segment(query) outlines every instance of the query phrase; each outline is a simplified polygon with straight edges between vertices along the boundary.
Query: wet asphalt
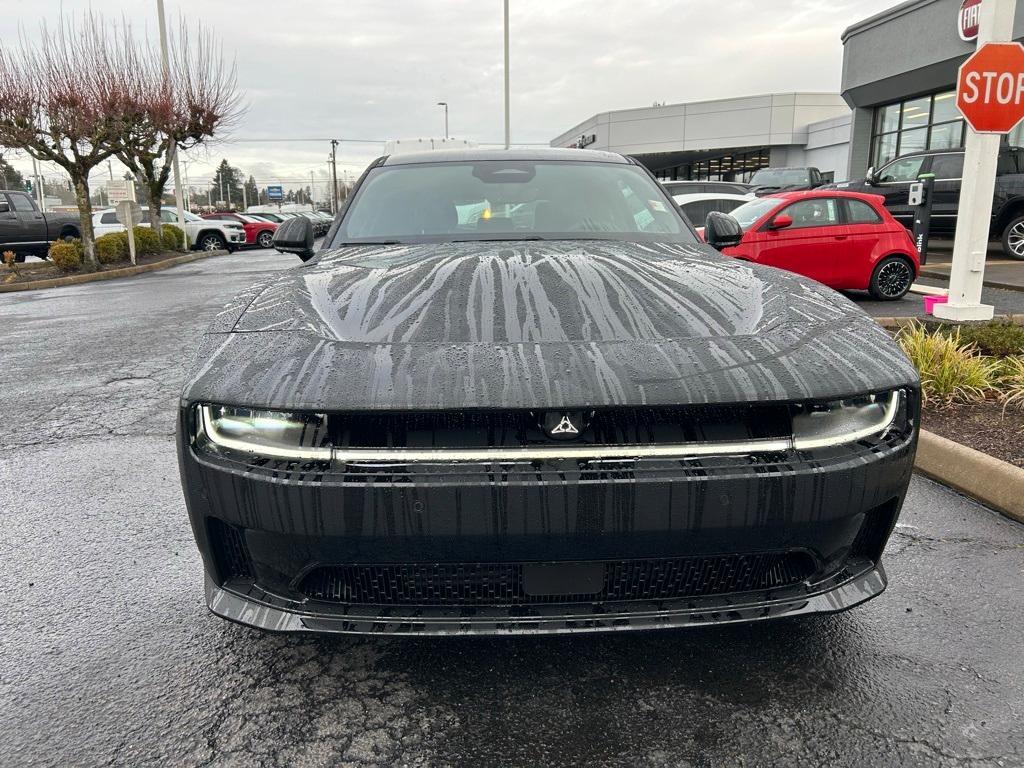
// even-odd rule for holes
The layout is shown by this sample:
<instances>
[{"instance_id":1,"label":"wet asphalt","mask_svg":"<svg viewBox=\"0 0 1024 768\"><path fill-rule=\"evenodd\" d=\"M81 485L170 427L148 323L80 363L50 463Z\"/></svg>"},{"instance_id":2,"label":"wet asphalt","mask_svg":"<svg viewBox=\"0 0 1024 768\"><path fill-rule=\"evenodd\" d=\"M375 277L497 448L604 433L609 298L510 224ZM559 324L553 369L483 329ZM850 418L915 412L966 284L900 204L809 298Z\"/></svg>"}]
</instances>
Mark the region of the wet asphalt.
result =
<instances>
[{"instance_id":1,"label":"wet asphalt","mask_svg":"<svg viewBox=\"0 0 1024 768\"><path fill-rule=\"evenodd\" d=\"M202 327L232 294L268 273L298 263L277 253L251 252L213 258L127 280L0 296L0 717L0 765L497 765L760 766L1024 766L1024 528L928 480L916 478L885 559L891 587L877 600L843 615L745 626L664 632L521 639L365 639L274 636L227 623L205 611L200 564L183 506L173 448L173 409L189 354Z\"/></svg>"}]
</instances>

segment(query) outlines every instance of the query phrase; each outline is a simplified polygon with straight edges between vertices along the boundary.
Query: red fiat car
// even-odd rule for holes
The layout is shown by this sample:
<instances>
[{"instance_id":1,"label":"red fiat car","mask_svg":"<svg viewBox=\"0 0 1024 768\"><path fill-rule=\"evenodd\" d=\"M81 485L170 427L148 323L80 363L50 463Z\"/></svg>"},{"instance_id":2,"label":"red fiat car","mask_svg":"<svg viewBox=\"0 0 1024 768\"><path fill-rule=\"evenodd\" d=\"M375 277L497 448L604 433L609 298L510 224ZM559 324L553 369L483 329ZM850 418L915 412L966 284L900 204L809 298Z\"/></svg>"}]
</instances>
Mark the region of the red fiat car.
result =
<instances>
[{"instance_id":1,"label":"red fiat car","mask_svg":"<svg viewBox=\"0 0 1024 768\"><path fill-rule=\"evenodd\" d=\"M268 248L272 247L274 233L277 228L278 224L242 214L225 212L207 214L202 217L207 219L233 221L243 224L247 245L255 245L261 248Z\"/></svg>"},{"instance_id":2,"label":"red fiat car","mask_svg":"<svg viewBox=\"0 0 1024 768\"><path fill-rule=\"evenodd\" d=\"M918 274L919 258L911 234L886 211L881 196L848 192L811 190L776 194L753 200L733 210L730 215L740 223L745 235L738 246L725 248L722 252L734 257L784 269L806 276L838 290L867 290L877 300L896 300L903 297Z\"/></svg>"}]
</instances>

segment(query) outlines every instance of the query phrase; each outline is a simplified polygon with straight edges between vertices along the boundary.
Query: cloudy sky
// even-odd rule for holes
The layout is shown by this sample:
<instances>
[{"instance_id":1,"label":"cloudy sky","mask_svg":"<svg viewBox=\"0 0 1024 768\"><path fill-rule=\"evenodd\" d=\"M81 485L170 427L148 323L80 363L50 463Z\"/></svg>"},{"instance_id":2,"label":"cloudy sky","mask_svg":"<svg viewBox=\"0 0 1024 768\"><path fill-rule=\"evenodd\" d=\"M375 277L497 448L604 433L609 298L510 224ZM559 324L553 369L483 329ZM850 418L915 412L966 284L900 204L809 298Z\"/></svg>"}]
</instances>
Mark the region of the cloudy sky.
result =
<instances>
[{"instance_id":1,"label":"cloudy sky","mask_svg":"<svg viewBox=\"0 0 1024 768\"><path fill-rule=\"evenodd\" d=\"M190 153L188 171L192 186L213 174L210 168L224 156L262 184L327 178L328 138L342 138L338 169L353 178L381 149L383 139L442 136L444 119L438 101L450 102L450 135L483 143L502 141L502 0L165 0L168 17L199 20L219 35L227 56L235 60L247 111L231 135L207 149ZM639 0L511 0L512 141L543 144L597 111L775 91L839 90L842 54L839 35L848 25L895 4L897 0L678 0L674 3ZM157 0L0 0L0 41L38 35L39 23L91 8L113 19L125 14L140 33L155 38Z\"/></svg>"}]
</instances>

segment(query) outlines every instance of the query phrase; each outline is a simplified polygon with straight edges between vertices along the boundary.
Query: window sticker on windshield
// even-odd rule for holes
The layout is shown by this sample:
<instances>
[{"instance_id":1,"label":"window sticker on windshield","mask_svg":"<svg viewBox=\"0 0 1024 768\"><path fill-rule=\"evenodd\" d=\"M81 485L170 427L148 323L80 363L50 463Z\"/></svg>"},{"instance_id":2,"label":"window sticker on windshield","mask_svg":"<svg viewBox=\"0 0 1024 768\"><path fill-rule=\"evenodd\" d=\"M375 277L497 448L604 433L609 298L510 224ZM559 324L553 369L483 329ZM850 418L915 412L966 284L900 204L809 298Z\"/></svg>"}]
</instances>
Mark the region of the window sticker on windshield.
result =
<instances>
[{"instance_id":1,"label":"window sticker on windshield","mask_svg":"<svg viewBox=\"0 0 1024 768\"><path fill-rule=\"evenodd\" d=\"M662 202L655 200L649 200L648 203L651 209L660 212L666 212L666 208Z\"/></svg>"}]
</instances>

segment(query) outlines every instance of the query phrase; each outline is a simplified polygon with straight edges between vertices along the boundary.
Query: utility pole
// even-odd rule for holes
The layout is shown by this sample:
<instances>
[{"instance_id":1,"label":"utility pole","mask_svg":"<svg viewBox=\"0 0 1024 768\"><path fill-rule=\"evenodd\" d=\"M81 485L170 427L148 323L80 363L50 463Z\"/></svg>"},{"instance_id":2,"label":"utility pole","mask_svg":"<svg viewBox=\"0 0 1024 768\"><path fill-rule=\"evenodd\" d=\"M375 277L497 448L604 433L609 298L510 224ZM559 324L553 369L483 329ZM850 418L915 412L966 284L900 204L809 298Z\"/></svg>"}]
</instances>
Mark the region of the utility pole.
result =
<instances>
[{"instance_id":1,"label":"utility pole","mask_svg":"<svg viewBox=\"0 0 1024 768\"><path fill-rule=\"evenodd\" d=\"M177 220L183 234L183 246L188 249L188 239L186 233L180 169L178 159L176 142L171 141L168 151L169 159L172 164L175 189L175 197ZM163 73L165 80L170 81L170 73L166 26L163 0L157 0ZM151 211L152 226L157 227L158 215Z\"/></svg>"},{"instance_id":2,"label":"utility pole","mask_svg":"<svg viewBox=\"0 0 1024 768\"><path fill-rule=\"evenodd\" d=\"M504 0L504 108L505 148L510 149L510 91L509 68L509 0Z\"/></svg>"},{"instance_id":3,"label":"utility pole","mask_svg":"<svg viewBox=\"0 0 1024 768\"><path fill-rule=\"evenodd\" d=\"M314 175L312 169L310 172L310 179L311 183L310 188L311 204L315 196L314 193L315 188L314 181ZM314 210L317 208L313 205Z\"/></svg>"},{"instance_id":4,"label":"utility pole","mask_svg":"<svg viewBox=\"0 0 1024 768\"><path fill-rule=\"evenodd\" d=\"M35 157L33 155L33 171L34 181L36 188L36 194L38 206L41 212L44 208L44 197L41 178L38 169L38 163Z\"/></svg>"},{"instance_id":5,"label":"utility pole","mask_svg":"<svg viewBox=\"0 0 1024 768\"><path fill-rule=\"evenodd\" d=\"M438 102L437 105L439 106L443 106L444 110L444 139L447 141L449 138L449 107L447 102Z\"/></svg>"},{"instance_id":6,"label":"utility pole","mask_svg":"<svg viewBox=\"0 0 1024 768\"><path fill-rule=\"evenodd\" d=\"M339 141L335 139L331 139L331 157L332 179L332 213L336 214L338 209L338 187L337 178L336 155L336 149Z\"/></svg>"},{"instance_id":7,"label":"utility pole","mask_svg":"<svg viewBox=\"0 0 1024 768\"><path fill-rule=\"evenodd\" d=\"M948 303L936 305L932 313L938 318L963 321L974 320L992 320L995 307L981 304L981 300L1000 142L1002 137L998 134L979 134L968 124L965 145L963 176L950 276ZM1010 42L1013 37L1015 0L986 0L981 5L979 31L977 42L978 49L990 42Z\"/></svg>"}]
</instances>

